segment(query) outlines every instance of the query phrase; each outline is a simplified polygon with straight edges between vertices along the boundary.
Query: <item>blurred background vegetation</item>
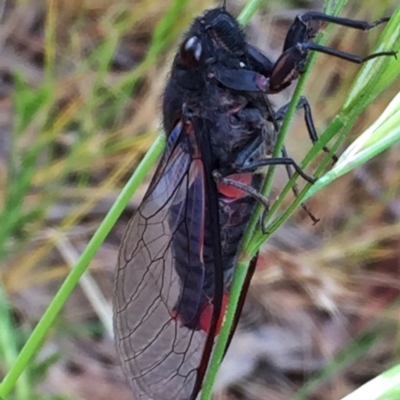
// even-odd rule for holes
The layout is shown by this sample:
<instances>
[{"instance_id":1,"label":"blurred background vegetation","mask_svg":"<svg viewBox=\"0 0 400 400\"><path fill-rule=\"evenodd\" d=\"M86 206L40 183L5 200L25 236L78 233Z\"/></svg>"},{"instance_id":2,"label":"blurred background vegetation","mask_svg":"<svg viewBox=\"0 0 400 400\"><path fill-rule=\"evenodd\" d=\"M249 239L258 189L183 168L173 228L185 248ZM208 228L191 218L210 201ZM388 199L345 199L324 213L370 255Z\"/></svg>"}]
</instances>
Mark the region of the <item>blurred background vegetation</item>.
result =
<instances>
[{"instance_id":1,"label":"blurred background vegetation","mask_svg":"<svg viewBox=\"0 0 400 400\"><path fill-rule=\"evenodd\" d=\"M0 208L0 378L8 371L20 349L123 186L160 130L160 98L179 38L195 15L216 4L208 0L121 0L108 1L0 0ZM239 329L221 371L216 399L291 399L300 388L298 398L336 400L399 361L399 354L400 230L400 186L399 149L397 145L362 168L331 185L306 205L322 220L315 227L302 210L264 247ZM131 399L131 395L120 372L113 345L111 302L114 270L121 236L131 215L145 191L148 179L130 204L65 307L36 358L19 381L12 399ZM323 131L337 111L359 67L331 57L320 56L315 66L306 90L318 131ZM268 0L246 28L249 40L273 58L278 57L287 29L296 14L322 8L322 1ZM370 54L380 29L364 33L336 27L330 45L341 50L362 55ZM399 0L353 0L346 9L346 16L372 21L389 14ZM301 115L294 121L287 146L292 157L299 161L311 145ZM354 137L371 124L400 89L398 81L360 118L354 130ZM315 376L344 347L347 359L324 376ZM228 10L237 16L245 0L228 0ZM278 106L289 99L291 90L273 97ZM284 171L278 176L277 191L285 178Z\"/></svg>"}]
</instances>

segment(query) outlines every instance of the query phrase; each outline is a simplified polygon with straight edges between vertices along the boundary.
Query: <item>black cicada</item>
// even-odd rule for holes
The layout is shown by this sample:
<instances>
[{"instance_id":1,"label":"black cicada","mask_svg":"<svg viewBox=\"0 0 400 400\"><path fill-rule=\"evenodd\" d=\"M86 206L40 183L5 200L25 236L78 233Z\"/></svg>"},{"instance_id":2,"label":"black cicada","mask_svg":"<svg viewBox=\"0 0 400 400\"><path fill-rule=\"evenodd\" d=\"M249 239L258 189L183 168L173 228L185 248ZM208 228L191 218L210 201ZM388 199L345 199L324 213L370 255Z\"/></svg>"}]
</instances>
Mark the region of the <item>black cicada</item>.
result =
<instances>
[{"instance_id":1,"label":"black cicada","mask_svg":"<svg viewBox=\"0 0 400 400\"><path fill-rule=\"evenodd\" d=\"M208 10L194 21L175 57L163 101L163 123L167 138L165 151L142 203L130 221L119 255L115 294L115 328L117 349L123 369L137 400L194 400L199 393L225 309L234 265L241 239L257 200L264 200L258 193L264 177L260 168L274 164L291 165L307 179L291 158L271 158L276 136L273 120L282 118L284 111L272 112L266 96L281 91L302 73L309 50L316 50L359 63L367 60L312 43L321 21L327 21L359 29L367 30L386 20L370 23L334 17L314 12L297 17L287 35L282 54L275 63L248 43L240 26L224 7ZM317 140L306 102L303 98L299 106L305 108L311 139Z\"/></svg>"}]
</instances>

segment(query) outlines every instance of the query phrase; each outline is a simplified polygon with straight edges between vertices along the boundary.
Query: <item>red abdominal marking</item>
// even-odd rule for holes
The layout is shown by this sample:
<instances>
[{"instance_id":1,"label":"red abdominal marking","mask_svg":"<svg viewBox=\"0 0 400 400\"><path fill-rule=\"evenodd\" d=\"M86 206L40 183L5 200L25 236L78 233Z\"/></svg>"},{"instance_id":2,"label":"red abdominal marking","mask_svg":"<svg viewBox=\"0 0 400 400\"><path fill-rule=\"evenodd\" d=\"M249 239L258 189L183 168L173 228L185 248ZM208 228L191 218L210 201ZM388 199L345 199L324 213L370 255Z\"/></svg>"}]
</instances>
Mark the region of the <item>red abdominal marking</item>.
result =
<instances>
[{"instance_id":1,"label":"red abdominal marking","mask_svg":"<svg viewBox=\"0 0 400 400\"><path fill-rule=\"evenodd\" d=\"M211 323L212 316L213 312L213 306L211 303L207 303L204 308L200 316L199 321L199 329L205 332L208 333ZM219 318L216 329L216 335L218 335L222 326L223 321L229 300L229 296L228 293L224 293L222 300L221 312Z\"/></svg>"},{"instance_id":2,"label":"red abdominal marking","mask_svg":"<svg viewBox=\"0 0 400 400\"><path fill-rule=\"evenodd\" d=\"M235 199L237 199L245 196L247 193L241 190L230 185L225 185L227 184L219 183L221 184L217 184L218 191L224 196L228 198ZM228 178L246 185L250 186L252 181L252 174L248 173L244 173L242 174L238 174L230 175Z\"/></svg>"}]
</instances>

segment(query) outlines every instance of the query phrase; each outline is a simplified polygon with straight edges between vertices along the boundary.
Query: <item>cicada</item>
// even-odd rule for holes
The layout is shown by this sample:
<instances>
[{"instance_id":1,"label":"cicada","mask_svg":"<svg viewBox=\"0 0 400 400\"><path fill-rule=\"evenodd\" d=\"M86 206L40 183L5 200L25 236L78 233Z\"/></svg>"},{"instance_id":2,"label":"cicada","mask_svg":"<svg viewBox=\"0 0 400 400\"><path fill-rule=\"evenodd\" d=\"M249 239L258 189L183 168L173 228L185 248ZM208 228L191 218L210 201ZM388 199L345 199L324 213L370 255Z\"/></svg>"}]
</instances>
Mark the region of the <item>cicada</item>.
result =
<instances>
[{"instance_id":1,"label":"cicada","mask_svg":"<svg viewBox=\"0 0 400 400\"><path fill-rule=\"evenodd\" d=\"M193 22L177 51L163 97L163 126L167 136L167 143L160 162L143 200L130 221L119 252L114 302L116 346L123 370L137 400L194 400L199 394L216 338L220 328L229 294L231 280L240 242L257 202L264 201L260 191L266 166L281 164L293 166L305 179L311 180L290 157L271 158L276 140L276 122L283 118L285 109L273 111L267 97L284 89L303 72L309 50L324 52L357 63L386 53L373 54L365 59L315 44L312 40L319 28L319 22L326 21L354 28L367 30L388 19L383 19L371 24L312 12L297 17L287 35L281 55L275 63L246 41L245 34L233 16L223 6L207 11ZM305 109L311 140L317 140L307 101L303 98L298 106Z\"/></svg>"}]
</instances>

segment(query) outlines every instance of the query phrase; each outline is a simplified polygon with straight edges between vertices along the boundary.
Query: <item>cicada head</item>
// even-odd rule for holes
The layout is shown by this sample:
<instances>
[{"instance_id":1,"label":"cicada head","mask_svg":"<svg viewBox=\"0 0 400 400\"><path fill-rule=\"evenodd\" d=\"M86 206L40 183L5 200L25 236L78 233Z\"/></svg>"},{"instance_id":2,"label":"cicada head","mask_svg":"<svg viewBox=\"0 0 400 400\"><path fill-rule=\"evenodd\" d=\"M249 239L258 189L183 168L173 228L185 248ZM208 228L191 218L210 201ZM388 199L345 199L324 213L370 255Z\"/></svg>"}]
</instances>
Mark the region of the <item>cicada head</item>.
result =
<instances>
[{"instance_id":1,"label":"cicada head","mask_svg":"<svg viewBox=\"0 0 400 400\"><path fill-rule=\"evenodd\" d=\"M232 15L228 13L224 7L207 10L203 15L195 19L191 27L185 35L174 60L170 78L165 91L163 108L164 116L164 128L166 132L170 132L180 118L183 103L193 98L200 97L215 68L225 67L235 69L240 69L245 61L247 48L244 33Z\"/></svg>"},{"instance_id":2,"label":"cicada head","mask_svg":"<svg viewBox=\"0 0 400 400\"><path fill-rule=\"evenodd\" d=\"M204 68L205 64L211 63L216 60L221 63L221 58L239 57L245 53L246 47L245 36L238 23L229 12L223 7L206 11L203 15L196 19L187 33L178 53L176 61L183 66L199 68L200 67Z\"/></svg>"}]
</instances>

